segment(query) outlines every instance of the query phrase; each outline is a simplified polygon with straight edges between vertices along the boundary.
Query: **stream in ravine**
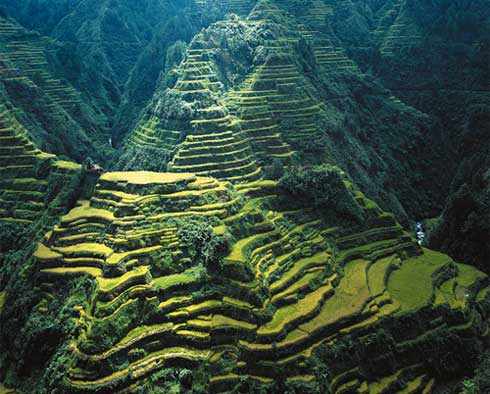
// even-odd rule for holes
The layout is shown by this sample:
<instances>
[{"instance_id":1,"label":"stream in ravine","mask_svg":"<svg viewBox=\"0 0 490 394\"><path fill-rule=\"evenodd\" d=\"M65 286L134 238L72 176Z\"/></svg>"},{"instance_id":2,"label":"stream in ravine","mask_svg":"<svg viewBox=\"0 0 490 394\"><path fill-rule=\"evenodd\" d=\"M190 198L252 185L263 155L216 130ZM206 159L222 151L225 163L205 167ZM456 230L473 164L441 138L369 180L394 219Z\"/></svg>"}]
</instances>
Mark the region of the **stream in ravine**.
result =
<instances>
[{"instance_id":1,"label":"stream in ravine","mask_svg":"<svg viewBox=\"0 0 490 394\"><path fill-rule=\"evenodd\" d=\"M425 243L426 235L424 227L422 223L423 222L417 222L415 228L416 238L419 245L423 245Z\"/></svg>"}]
</instances>

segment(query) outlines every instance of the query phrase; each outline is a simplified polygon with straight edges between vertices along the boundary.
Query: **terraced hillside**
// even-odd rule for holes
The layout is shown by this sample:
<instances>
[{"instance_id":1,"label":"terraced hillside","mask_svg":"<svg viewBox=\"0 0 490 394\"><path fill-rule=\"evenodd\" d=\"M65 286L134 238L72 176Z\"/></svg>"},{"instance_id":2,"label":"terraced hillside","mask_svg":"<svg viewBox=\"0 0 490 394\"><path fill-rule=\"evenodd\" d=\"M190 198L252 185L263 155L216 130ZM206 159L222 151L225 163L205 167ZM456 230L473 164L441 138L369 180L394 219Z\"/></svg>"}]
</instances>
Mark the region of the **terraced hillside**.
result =
<instances>
[{"instance_id":1,"label":"terraced hillside","mask_svg":"<svg viewBox=\"0 0 490 394\"><path fill-rule=\"evenodd\" d=\"M444 255L420 249L395 221L359 192L354 193L367 218L363 226L333 227L313 210L287 208L274 182L259 182L233 188L230 184L189 174L132 172L103 174L90 201L80 201L45 238L34 253L45 289L75 276L87 275L97 282L88 307L74 306L79 334L66 349L72 360L66 367L66 389L72 392L124 392L141 387L151 390L152 378L162 367L187 368L208 363L211 377L208 383L212 393L252 384L278 390L285 385L313 389L321 383L310 361L318 356L329 368L329 388L338 393L358 389L362 392L380 392L394 386L412 393L416 388L430 390L436 378L432 364L450 347L458 345L463 337L486 337L486 324L472 304L483 300L488 291L487 277L469 266L457 265ZM194 227L204 218L213 225L211 237L231 236L232 241L220 264L197 257L182 230L188 222ZM332 352L346 341L356 348L356 352L370 351L370 367L360 366L358 358L345 353L340 364ZM430 359L419 358L418 349L434 345L434 337L450 334L452 339L435 347ZM459 368L467 355L461 348L460 358L448 360L447 368ZM409 321L419 322L407 330L398 329ZM382 365L387 356L392 360L389 369ZM369 345L377 337L382 343Z\"/></svg>"},{"instance_id":2,"label":"terraced hillside","mask_svg":"<svg viewBox=\"0 0 490 394\"><path fill-rule=\"evenodd\" d=\"M322 29L312 13L296 15L291 2L259 2L247 18L232 17L212 25L197 35L184 53L182 62L172 69L161 84L133 132L129 135L115 168L123 170L180 171L195 171L202 175L215 175L217 165L223 161L232 173L216 175L221 178L238 180L257 176L254 161L265 171L276 161L288 163L298 159L306 163L332 162L341 165L370 196L382 202L384 208L394 211L404 223L411 214L419 215L434 211L434 207L439 201L434 198L434 188L415 188L414 173L432 170L426 167L427 161L419 160L408 151L423 142L430 157L439 157L438 149L427 141L426 129L431 127L427 116L404 103L362 74L356 64L348 58L339 41L327 27ZM209 126L203 137L196 136L196 126L205 119ZM401 151L408 158L406 169L394 164ZM403 120L399 128L389 127L393 112ZM428 194L420 199L425 204L413 205L410 195ZM216 132L212 141L216 148L211 148L208 142L198 140ZM400 182L405 184L386 194L385 188ZM221 118L220 124L209 123L210 117ZM363 157L359 162L347 160L353 155ZM388 148L381 153L378 148L382 142ZM388 133L390 139L377 140ZM228 131L236 130L231 140ZM366 128L355 126L359 120ZM162 159L152 161L153 154ZM397 194L402 188L406 192Z\"/></svg>"},{"instance_id":3,"label":"terraced hillside","mask_svg":"<svg viewBox=\"0 0 490 394\"><path fill-rule=\"evenodd\" d=\"M373 33L375 39L383 56L395 55L395 53L407 47L417 45L417 41L420 40L420 33L417 32L416 26L411 19L402 0L398 0L389 5L388 1L377 13L378 14L375 23L376 27Z\"/></svg>"},{"instance_id":4,"label":"terraced hillside","mask_svg":"<svg viewBox=\"0 0 490 394\"><path fill-rule=\"evenodd\" d=\"M258 0L225 0L219 3L221 7L223 7L225 12L234 13L241 16L247 16L253 8L257 1ZM215 6L216 4L214 0L195 0L195 3L200 7L204 8Z\"/></svg>"},{"instance_id":5,"label":"terraced hillside","mask_svg":"<svg viewBox=\"0 0 490 394\"><path fill-rule=\"evenodd\" d=\"M0 0L1 14L7 14L16 19L24 26L56 40L56 67L83 95L83 101L94 109L97 122L106 132L103 142L107 144L111 133L113 145L119 145L124 135L133 128L138 119L139 114L153 94L161 72L167 67L167 51L178 41L189 42L200 29L221 18L230 10L246 13L253 2L237 1L224 8L223 2L211 1L202 2L175 0L143 0L135 4L132 0L122 1L109 7L97 0L68 1L56 0L49 7L30 0L15 2ZM85 18L87 14L91 15L90 19ZM86 131L93 131L87 126Z\"/></svg>"},{"instance_id":6,"label":"terraced hillside","mask_svg":"<svg viewBox=\"0 0 490 394\"><path fill-rule=\"evenodd\" d=\"M215 65L210 58L215 48L207 46L206 42L195 39L179 69L180 77L173 88L165 91L163 96L157 103L157 110L162 113L160 118L151 113L145 117L128 141L129 157L130 162L122 164L127 167L133 165L134 157L133 152L138 151L138 157L148 156L151 151L163 150L165 157L172 158L168 165L174 172L193 172L199 175L239 181L257 179L261 174L247 142L237 131L236 123L216 94L222 86L218 79ZM157 168L166 168L167 162L156 163Z\"/></svg>"},{"instance_id":7,"label":"terraced hillside","mask_svg":"<svg viewBox=\"0 0 490 394\"><path fill-rule=\"evenodd\" d=\"M294 151L295 142L318 138L321 104L314 96L312 83L306 79L301 65L298 61L297 45L301 38L313 39L316 32L300 24L296 30L281 30L279 34L257 42L249 42L250 50L259 52L263 62L250 70L251 55L234 54L235 47L230 48L230 56L237 55L230 66L220 53L219 34L224 35L231 45L236 46L229 29L249 39L269 25L276 15L293 18L283 6L265 2L258 5L247 19L228 23L219 23L196 37L191 44L182 63L175 72L178 78L172 87L164 86L155 96L147 114L129 138L126 145L129 152L118 165L124 168L133 168L131 164L135 157L148 156L145 150L151 151L166 150L164 156L172 158L172 170L178 169L183 166L184 170L194 171L176 150L181 149L187 154L186 142L180 147L184 135L193 133L186 130L208 121L207 117L214 116L223 123L226 110L236 118L231 126L224 125L208 126L206 133L219 135L223 128L239 126L244 139L249 141L258 160L267 163L273 159L288 160ZM318 64L329 69L358 71L352 61L346 58L343 51L332 46L328 39L315 38L312 43ZM176 99L176 94L183 99L182 107L186 108L194 101L213 103L213 108L200 108L190 114L191 125L175 118L184 114L168 115L168 102ZM246 77L238 76L238 81L227 78L237 69L245 71ZM233 145L241 144L241 151L233 150L226 154L236 157L243 151L244 142L233 141ZM208 97L211 93L222 98L223 102L217 103ZM306 18L312 25L317 20L312 13ZM219 107L226 107L221 115L217 113ZM200 161L213 160L201 155ZM218 152L208 149L211 156ZM239 167L247 164L243 162L237 163ZM151 163L147 169L156 169ZM164 163L158 169L166 169ZM177 126L178 130L167 130ZM238 84L238 88L228 89Z\"/></svg>"},{"instance_id":8,"label":"terraced hillside","mask_svg":"<svg viewBox=\"0 0 490 394\"><path fill-rule=\"evenodd\" d=\"M486 47L483 23L462 34L451 24L472 20L478 0L449 5L398 0L143 0L139 1L53 0L41 15L28 15L42 4L33 0L19 0L19 4L0 0L0 392L38 393L407 393L463 392L469 388L486 392L490 313L489 279L485 271L488 193L487 95L482 64ZM454 258L431 249L411 232L415 222L440 214L450 179L453 191L441 220L423 221L434 226L431 244L451 252ZM454 109L444 122L436 117L449 101ZM427 47L444 56L430 61ZM464 79L450 82L459 67ZM453 57L455 46L467 55ZM456 141L462 142L457 151L448 148ZM455 94L439 98L444 90Z\"/></svg>"},{"instance_id":9,"label":"terraced hillside","mask_svg":"<svg viewBox=\"0 0 490 394\"><path fill-rule=\"evenodd\" d=\"M0 222L6 222L24 225L30 225L42 215L47 208L49 200L47 198L48 190L48 177L54 177L56 173L80 172L80 166L75 164L56 160L56 156L42 152L36 148L29 138L28 134L12 113L4 105L0 105L0 191Z\"/></svg>"},{"instance_id":10,"label":"terraced hillside","mask_svg":"<svg viewBox=\"0 0 490 394\"><path fill-rule=\"evenodd\" d=\"M303 77L303 71L298 63L295 47L302 36L311 37L315 32L309 30L305 32L306 27L300 25L297 31L285 31L278 37L260 42L260 47L256 47L257 43L253 43L253 50L262 50L261 56L267 59L264 63L255 68L240 82L240 88L223 92L223 86L230 84L224 77L227 70L223 70L218 57L219 45L213 43L215 32L203 33L194 40L187 52L187 56L177 72L180 77L173 90L179 93L185 93L184 100L188 102L194 100L207 101L206 92L211 91L217 95L224 95L224 102L220 106L226 106L229 112L237 118L236 122L243 133L243 137L252 143L254 153L264 162L264 154L270 163L271 158L289 159L294 151L290 146L305 138L317 138L320 104L312 95L308 81ZM171 145L177 145L179 139L175 137L170 145L165 128L158 130L158 118L168 114L157 115L152 110L129 139L128 148L131 152L136 145L157 149L168 148L167 156L171 156L174 150ZM238 29L246 29L251 33L267 26L268 19L283 11L274 4L259 4L248 19L239 22ZM321 46L326 44L320 40L314 48L319 64L328 67L355 69L354 63L332 47ZM208 109L200 109L193 116L199 120ZM226 30L230 25L218 25L214 28ZM156 103L157 111L161 108L161 100ZM178 154L174 161L176 165L181 159ZM164 92L167 98L174 92ZM207 133L217 131L211 127ZM182 130L177 135L183 135L186 131ZM174 118L167 123L176 123ZM181 124L182 129L190 126ZM250 60L243 59L244 64Z\"/></svg>"},{"instance_id":11,"label":"terraced hillside","mask_svg":"<svg viewBox=\"0 0 490 394\"><path fill-rule=\"evenodd\" d=\"M69 111L80 104L80 99L74 89L65 82L57 79L53 79L48 70L49 66L45 52L45 47L48 41L42 37L34 34L30 37L23 32L21 27L13 23L6 19L2 19L0 23L2 35L2 39L6 40L2 57L5 62L14 66L13 68L6 68L2 70L6 80L10 80L20 78L37 82L39 86L48 96L53 101L52 105L59 104L64 110Z\"/></svg>"},{"instance_id":12,"label":"terraced hillside","mask_svg":"<svg viewBox=\"0 0 490 394\"><path fill-rule=\"evenodd\" d=\"M240 126L250 137L252 142L267 153L269 158L289 157L292 153L288 145L295 146L296 142L305 138L318 139L319 128L317 123L319 119L320 103L313 98L306 88L308 83L304 78L301 71L295 61L289 42L274 41L264 42L264 48L270 52L267 61L255 70L256 71L243 82L244 88L236 92L231 93L231 105L240 109ZM279 154L274 153L277 148Z\"/></svg>"},{"instance_id":13,"label":"terraced hillside","mask_svg":"<svg viewBox=\"0 0 490 394\"><path fill-rule=\"evenodd\" d=\"M233 180L256 179L260 174L247 143L235 130L235 126L222 103L213 98L213 91L219 90L220 86L217 76L213 69L213 63L209 61L213 48L207 47L205 42L195 41L189 50L188 55L182 66L183 77L175 84L175 90L189 103L196 100L203 105L196 109L196 114L190 122L190 129L178 149L170 164L172 170L178 172L193 172L197 174Z\"/></svg>"},{"instance_id":14,"label":"terraced hillside","mask_svg":"<svg viewBox=\"0 0 490 394\"><path fill-rule=\"evenodd\" d=\"M57 72L55 65L57 61L57 43L34 32L28 32L11 19L0 17L0 81L4 100L11 100L11 105L24 112L21 121L43 146L56 153L69 155L76 159L89 155L96 156L100 155L103 145L108 143L104 134L104 126L94 110L87 106L80 93ZM71 138L77 138L80 143L78 148L66 146L63 141L66 136L66 127L72 128ZM37 110L31 105L36 102Z\"/></svg>"}]
</instances>

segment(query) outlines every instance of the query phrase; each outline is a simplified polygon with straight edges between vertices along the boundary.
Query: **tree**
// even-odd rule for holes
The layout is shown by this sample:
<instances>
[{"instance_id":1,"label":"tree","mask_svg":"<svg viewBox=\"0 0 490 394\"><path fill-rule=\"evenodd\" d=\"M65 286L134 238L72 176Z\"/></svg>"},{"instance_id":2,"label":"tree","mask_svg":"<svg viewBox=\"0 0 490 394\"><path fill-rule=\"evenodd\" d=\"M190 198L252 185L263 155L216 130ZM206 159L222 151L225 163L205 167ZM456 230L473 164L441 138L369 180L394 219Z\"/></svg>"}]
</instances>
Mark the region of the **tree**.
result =
<instances>
[{"instance_id":1,"label":"tree","mask_svg":"<svg viewBox=\"0 0 490 394\"><path fill-rule=\"evenodd\" d=\"M195 258L197 263L202 263L208 270L213 272L220 271L224 257L229 253L229 239L225 236L217 235L208 221L204 219L191 219L180 222L178 234L181 241L187 249L191 258Z\"/></svg>"},{"instance_id":2,"label":"tree","mask_svg":"<svg viewBox=\"0 0 490 394\"><path fill-rule=\"evenodd\" d=\"M284 193L292 197L296 200L302 201L315 207L324 210L332 210L338 215L359 221L363 219L363 211L347 188L342 171L337 167L325 164L309 168L303 167L290 167L281 178L279 181L279 186Z\"/></svg>"}]
</instances>

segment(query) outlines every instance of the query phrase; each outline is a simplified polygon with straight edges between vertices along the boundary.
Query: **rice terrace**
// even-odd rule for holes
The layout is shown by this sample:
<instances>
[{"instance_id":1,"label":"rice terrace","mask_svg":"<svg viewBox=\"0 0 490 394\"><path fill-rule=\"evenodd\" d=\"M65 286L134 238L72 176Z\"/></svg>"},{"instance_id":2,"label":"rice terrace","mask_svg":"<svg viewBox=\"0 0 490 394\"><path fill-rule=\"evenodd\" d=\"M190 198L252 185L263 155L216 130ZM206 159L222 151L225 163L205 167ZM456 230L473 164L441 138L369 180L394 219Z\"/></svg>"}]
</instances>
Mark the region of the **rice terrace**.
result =
<instances>
[{"instance_id":1,"label":"rice terrace","mask_svg":"<svg viewBox=\"0 0 490 394\"><path fill-rule=\"evenodd\" d=\"M471 394L490 394L490 0L0 0L0 394L47 393L122 393Z\"/></svg>"}]
</instances>

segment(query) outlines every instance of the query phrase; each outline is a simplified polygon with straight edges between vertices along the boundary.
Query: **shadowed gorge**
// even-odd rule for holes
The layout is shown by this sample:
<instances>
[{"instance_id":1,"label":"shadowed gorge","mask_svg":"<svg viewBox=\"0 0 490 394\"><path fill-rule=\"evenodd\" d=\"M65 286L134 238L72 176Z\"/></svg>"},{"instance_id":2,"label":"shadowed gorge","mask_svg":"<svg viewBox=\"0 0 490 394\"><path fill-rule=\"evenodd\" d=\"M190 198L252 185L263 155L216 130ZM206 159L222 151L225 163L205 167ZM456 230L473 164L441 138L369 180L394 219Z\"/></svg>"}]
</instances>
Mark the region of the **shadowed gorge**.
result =
<instances>
[{"instance_id":1,"label":"shadowed gorge","mask_svg":"<svg viewBox=\"0 0 490 394\"><path fill-rule=\"evenodd\" d=\"M263 393L468 394L489 392L490 246L489 154L490 106L490 3L486 0L225 0L0 0L0 393Z\"/></svg>"}]
</instances>

